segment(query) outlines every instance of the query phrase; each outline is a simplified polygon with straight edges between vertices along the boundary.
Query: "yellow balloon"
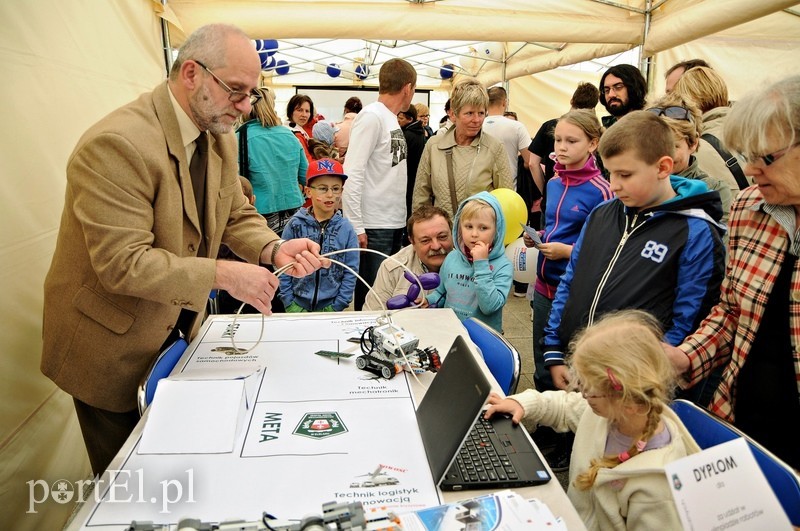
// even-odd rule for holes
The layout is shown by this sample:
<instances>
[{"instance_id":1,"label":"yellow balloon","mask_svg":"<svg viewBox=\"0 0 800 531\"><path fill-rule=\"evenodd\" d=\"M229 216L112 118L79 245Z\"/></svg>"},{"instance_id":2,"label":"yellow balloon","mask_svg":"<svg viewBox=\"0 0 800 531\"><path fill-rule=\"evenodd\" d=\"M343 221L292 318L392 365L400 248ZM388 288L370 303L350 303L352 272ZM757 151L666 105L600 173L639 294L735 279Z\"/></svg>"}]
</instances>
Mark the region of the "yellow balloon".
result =
<instances>
[{"instance_id":1,"label":"yellow balloon","mask_svg":"<svg viewBox=\"0 0 800 531\"><path fill-rule=\"evenodd\" d=\"M507 188L499 188L489 192L496 197L500 205L501 211L505 220L505 225L504 246L507 246L516 240L521 234L523 230L522 225L527 223L528 217L524 200L519 194L512 190Z\"/></svg>"}]
</instances>

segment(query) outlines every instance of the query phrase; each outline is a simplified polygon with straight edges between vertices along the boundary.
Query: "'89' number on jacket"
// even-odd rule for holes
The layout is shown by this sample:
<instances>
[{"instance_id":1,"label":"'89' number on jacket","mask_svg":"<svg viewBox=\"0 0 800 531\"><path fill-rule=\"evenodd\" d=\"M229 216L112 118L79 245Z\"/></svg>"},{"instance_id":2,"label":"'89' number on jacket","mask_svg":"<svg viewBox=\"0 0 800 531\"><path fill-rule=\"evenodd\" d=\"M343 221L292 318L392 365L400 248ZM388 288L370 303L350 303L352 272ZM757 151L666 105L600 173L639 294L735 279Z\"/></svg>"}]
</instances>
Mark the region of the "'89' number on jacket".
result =
<instances>
[{"instance_id":1,"label":"'89' number on jacket","mask_svg":"<svg viewBox=\"0 0 800 531\"><path fill-rule=\"evenodd\" d=\"M641 252L641 256L647 259L650 259L657 263L661 263L664 259L668 251L668 247L666 245L650 240L644 246Z\"/></svg>"}]
</instances>

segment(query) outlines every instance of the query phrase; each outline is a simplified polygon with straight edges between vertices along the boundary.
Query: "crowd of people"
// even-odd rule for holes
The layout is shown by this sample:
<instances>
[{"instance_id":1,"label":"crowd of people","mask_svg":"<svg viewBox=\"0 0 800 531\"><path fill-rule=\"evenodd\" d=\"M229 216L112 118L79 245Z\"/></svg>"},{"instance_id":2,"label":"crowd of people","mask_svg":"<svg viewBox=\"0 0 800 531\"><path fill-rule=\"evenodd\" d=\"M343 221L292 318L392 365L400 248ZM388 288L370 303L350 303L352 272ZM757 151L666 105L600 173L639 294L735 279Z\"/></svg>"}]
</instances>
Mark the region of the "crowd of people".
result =
<instances>
[{"instance_id":1,"label":"crowd of people","mask_svg":"<svg viewBox=\"0 0 800 531\"><path fill-rule=\"evenodd\" d=\"M562 440L550 458L553 468L570 467L570 498L590 529L670 527L679 520L662 470L669 462L700 450L667 405L675 391L734 424L794 468L800 468L800 450L787 435L786 423L800 420L800 123L800 77L791 77L754 91L731 104L722 75L701 59L679 63L667 72L667 94L648 98L646 80L634 65L615 65L601 75L598 86L582 82L572 95L569 112L544 123L532 140L509 107L506 91L467 77L453 84L444 127L434 132L426 104L411 105L417 82L416 70L402 58L389 60L380 67L378 100L363 107L357 96L347 99L339 123L320 118L307 94L295 94L280 118L272 91L258 85L260 62L248 36L233 26L215 24L200 28L186 39L164 84L99 121L82 136L68 162L66 196L56 250L45 283L42 372L72 396L94 473L101 475L138 421L136 387L159 350L181 336L191 338L200 329L209 293L220 289L257 311L317 312L383 309L389 299L408 291L403 265L415 274L438 273L441 282L409 304L452 309L460 319L476 317L502 333L502 310L513 291L514 268L504 253L505 217L495 189L525 190L530 223L538 224L540 243L525 235L525 245L537 248L536 279L527 290L533 312L534 389L508 397L493 396L487 415L499 412L576 437ZM609 495L615 479L626 478L625 495ZM593 110L599 101L609 114L599 119Z\"/></svg>"}]
</instances>

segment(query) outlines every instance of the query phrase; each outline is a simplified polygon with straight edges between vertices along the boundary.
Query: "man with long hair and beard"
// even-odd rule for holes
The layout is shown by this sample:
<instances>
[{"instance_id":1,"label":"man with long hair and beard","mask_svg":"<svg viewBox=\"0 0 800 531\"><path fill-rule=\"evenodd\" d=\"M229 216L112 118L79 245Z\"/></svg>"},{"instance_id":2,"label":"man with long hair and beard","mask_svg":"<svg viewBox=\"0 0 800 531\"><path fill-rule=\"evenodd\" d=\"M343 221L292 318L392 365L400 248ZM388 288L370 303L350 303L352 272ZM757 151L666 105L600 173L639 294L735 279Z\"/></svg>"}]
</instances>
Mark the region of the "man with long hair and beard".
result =
<instances>
[{"instance_id":1,"label":"man with long hair and beard","mask_svg":"<svg viewBox=\"0 0 800 531\"><path fill-rule=\"evenodd\" d=\"M639 69L631 65L621 64L610 67L603 75L599 83L600 101L611 116L602 117L603 126L607 128L614 124L621 117L632 111L644 109L647 90L647 83Z\"/></svg>"}]
</instances>

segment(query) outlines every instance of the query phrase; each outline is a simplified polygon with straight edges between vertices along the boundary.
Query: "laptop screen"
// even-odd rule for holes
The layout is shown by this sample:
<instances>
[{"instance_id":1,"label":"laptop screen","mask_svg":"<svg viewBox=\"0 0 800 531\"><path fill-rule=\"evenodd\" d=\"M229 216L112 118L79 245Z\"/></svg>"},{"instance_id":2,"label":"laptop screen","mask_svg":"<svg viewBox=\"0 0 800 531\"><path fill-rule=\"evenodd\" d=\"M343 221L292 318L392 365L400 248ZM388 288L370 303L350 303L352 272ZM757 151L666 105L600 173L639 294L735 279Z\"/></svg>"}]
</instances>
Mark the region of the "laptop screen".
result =
<instances>
[{"instance_id":1,"label":"laptop screen","mask_svg":"<svg viewBox=\"0 0 800 531\"><path fill-rule=\"evenodd\" d=\"M491 385L473 355L463 337L457 336L442 364L441 368L433 379L416 412L419 428L434 480L439 485L478 416L491 390Z\"/></svg>"}]
</instances>

